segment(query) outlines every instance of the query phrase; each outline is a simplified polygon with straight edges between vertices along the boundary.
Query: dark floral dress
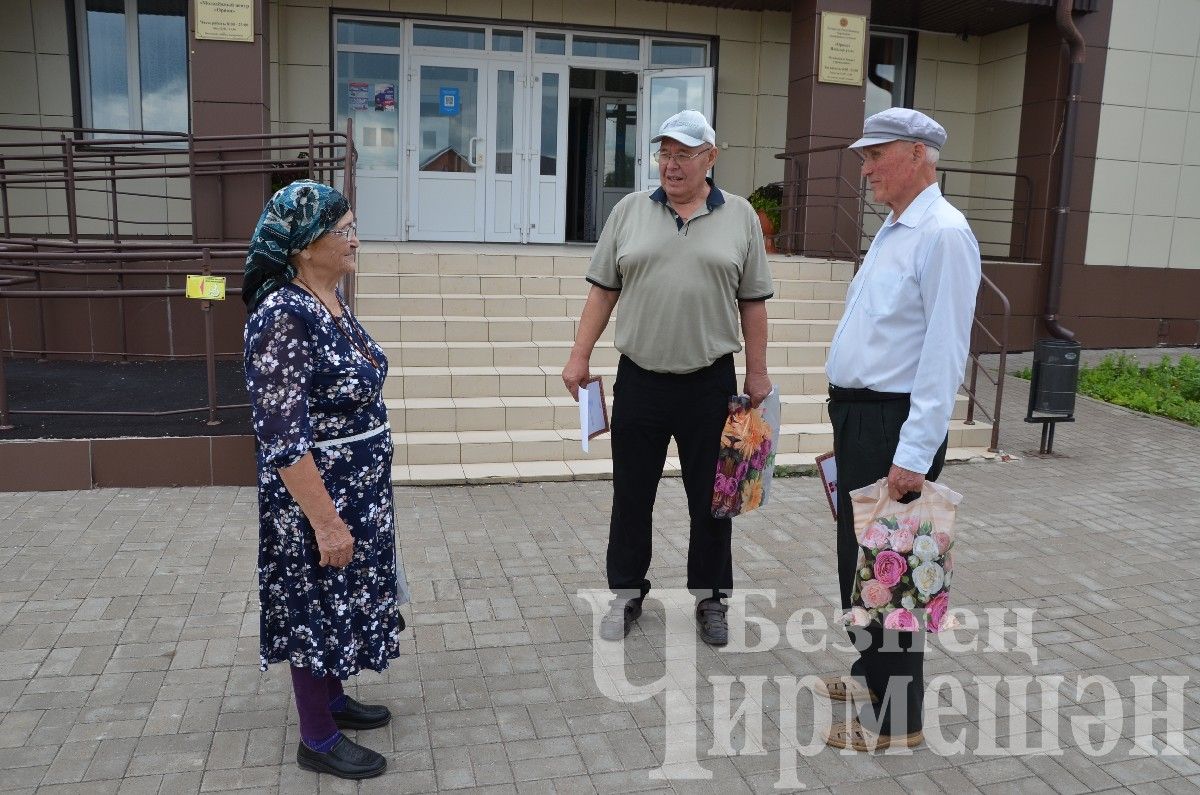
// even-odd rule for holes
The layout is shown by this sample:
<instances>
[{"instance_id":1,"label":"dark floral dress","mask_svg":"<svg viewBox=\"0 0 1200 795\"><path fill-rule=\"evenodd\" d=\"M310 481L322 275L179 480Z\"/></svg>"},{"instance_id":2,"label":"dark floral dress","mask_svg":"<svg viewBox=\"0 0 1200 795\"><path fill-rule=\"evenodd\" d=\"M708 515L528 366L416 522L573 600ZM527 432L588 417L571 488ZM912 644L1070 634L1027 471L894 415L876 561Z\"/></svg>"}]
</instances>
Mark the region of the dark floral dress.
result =
<instances>
[{"instance_id":1,"label":"dark floral dress","mask_svg":"<svg viewBox=\"0 0 1200 795\"><path fill-rule=\"evenodd\" d=\"M399 635L404 627L398 608L410 598L396 555L391 477L392 441L387 431L357 441L321 446L313 445L366 433L388 421L382 391L388 367L384 353L348 311L342 319L343 327L352 323L370 347L378 368L352 346L327 310L308 293L290 284L268 295L248 318L245 333L245 372L257 442L260 522L259 564L260 600L260 660L263 671L269 663L284 662L310 669L314 676L333 675L343 679L365 668L382 672L399 653ZM318 566L319 552L312 528L280 478L278 469L295 463L309 451L341 516L355 537L353 560L345 569Z\"/></svg>"}]
</instances>

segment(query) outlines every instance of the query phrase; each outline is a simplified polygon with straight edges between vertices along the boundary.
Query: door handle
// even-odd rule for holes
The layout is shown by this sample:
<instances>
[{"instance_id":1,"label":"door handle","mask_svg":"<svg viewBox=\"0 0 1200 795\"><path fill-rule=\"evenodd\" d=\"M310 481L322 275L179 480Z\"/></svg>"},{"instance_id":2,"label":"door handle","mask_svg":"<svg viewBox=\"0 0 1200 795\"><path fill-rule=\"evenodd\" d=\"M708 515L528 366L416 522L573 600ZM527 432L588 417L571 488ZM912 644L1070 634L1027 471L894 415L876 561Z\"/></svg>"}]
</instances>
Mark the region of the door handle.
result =
<instances>
[{"instance_id":1,"label":"door handle","mask_svg":"<svg viewBox=\"0 0 1200 795\"><path fill-rule=\"evenodd\" d=\"M468 160L473 167L478 168L484 164L479 159L483 153L479 145L484 139L478 136L474 136L469 139L468 152Z\"/></svg>"}]
</instances>

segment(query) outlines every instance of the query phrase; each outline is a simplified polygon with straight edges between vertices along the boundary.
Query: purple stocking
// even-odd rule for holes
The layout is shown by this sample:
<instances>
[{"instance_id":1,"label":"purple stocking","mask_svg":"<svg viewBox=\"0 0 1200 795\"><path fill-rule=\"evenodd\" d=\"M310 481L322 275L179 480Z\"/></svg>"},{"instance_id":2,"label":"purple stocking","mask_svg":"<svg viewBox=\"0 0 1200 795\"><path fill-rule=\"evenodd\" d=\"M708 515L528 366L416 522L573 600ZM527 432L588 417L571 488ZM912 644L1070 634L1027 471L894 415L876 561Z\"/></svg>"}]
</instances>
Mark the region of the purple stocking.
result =
<instances>
[{"instance_id":1,"label":"purple stocking","mask_svg":"<svg viewBox=\"0 0 1200 795\"><path fill-rule=\"evenodd\" d=\"M300 668L293 665L290 669L299 717L301 740L311 749L320 753L328 752L338 740L340 735L329 708L329 691L324 677L319 678L312 675L308 668Z\"/></svg>"},{"instance_id":2,"label":"purple stocking","mask_svg":"<svg viewBox=\"0 0 1200 795\"><path fill-rule=\"evenodd\" d=\"M329 708L332 711L341 711L345 706L346 702L346 698L341 680L335 676L328 674L325 678L325 682L327 689Z\"/></svg>"}]
</instances>

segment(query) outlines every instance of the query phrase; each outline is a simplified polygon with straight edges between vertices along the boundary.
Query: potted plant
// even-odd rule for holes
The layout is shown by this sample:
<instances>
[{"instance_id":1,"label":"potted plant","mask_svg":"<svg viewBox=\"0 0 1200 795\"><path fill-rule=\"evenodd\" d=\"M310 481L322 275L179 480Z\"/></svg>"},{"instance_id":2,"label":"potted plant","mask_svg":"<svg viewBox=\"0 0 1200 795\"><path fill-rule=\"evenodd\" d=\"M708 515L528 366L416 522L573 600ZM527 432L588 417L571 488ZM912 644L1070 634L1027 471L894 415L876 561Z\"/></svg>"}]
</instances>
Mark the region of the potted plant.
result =
<instances>
[{"instance_id":1,"label":"potted plant","mask_svg":"<svg viewBox=\"0 0 1200 795\"><path fill-rule=\"evenodd\" d=\"M757 213L763 230L766 252L775 254L776 250L774 235L780 230L780 211L783 195L782 185L778 183L769 183L755 189L749 196L748 200Z\"/></svg>"}]
</instances>

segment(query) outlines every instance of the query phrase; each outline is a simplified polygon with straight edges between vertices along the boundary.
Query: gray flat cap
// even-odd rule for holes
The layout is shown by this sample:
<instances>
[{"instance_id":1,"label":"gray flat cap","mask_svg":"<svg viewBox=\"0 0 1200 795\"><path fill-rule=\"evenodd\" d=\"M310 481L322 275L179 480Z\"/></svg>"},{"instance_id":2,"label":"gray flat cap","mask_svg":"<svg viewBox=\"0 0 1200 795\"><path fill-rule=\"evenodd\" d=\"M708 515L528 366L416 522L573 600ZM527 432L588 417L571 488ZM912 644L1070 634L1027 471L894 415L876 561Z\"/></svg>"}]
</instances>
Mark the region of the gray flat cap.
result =
<instances>
[{"instance_id":1,"label":"gray flat cap","mask_svg":"<svg viewBox=\"0 0 1200 795\"><path fill-rule=\"evenodd\" d=\"M940 150L947 140L947 134L942 125L923 113L911 109L896 107L874 114L865 120L864 125L863 136L848 147L854 149L883 144L899 140L919 142L936 149Z\"/></svg>"}]
</instances>

